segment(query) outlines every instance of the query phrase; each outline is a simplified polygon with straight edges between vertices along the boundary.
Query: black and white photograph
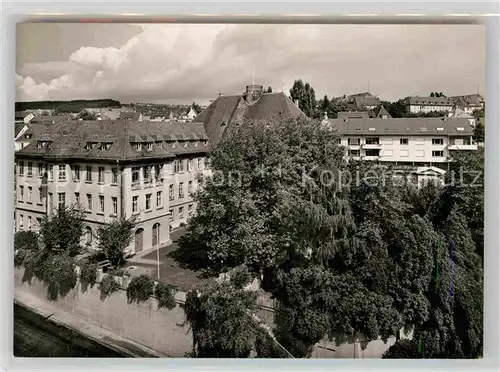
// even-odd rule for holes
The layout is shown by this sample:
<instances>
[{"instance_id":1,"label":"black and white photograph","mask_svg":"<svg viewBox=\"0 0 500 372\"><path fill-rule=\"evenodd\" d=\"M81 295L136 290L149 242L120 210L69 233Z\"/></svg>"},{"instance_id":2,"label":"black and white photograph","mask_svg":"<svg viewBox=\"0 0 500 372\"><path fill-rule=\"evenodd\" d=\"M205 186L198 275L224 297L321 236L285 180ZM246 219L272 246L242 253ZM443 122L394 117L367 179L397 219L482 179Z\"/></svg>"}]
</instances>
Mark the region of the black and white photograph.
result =
<instances>
[{"instance_id":1,"label":"black and white photograph","mask_svg":"<svg viewBox=\"0 0 500 372\"><path fill-rule=\"evenodd\" d=\"M206 23L108 23L82 19L78 22L25 22L16 26L14 156L13 210L14 246L13 350L15 358L257 358L308 359L482 359L484 322L484 150L486 127L486 41L484 24L406 24Z\"/></svg>"}]
</instances>

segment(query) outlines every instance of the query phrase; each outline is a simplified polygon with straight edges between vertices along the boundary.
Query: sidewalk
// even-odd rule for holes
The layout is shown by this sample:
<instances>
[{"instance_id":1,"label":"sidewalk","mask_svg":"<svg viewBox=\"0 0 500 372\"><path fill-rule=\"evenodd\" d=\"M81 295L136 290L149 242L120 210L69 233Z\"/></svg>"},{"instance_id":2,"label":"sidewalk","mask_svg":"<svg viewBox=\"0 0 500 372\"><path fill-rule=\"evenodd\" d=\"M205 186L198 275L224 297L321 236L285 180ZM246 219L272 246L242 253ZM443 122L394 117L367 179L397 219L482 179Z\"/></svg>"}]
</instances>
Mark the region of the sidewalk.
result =
<instances>
[{"instance_id":1,"label":"sidewalk","mask_svg":"<svg viewBox=\"0 0 500 372\"><path fill-rule=\"evenodd\" d=\"M46 302L27 292L16 289L15 294L15 302L44 317L50 317L50 321L65 327L82 335L119 353L129 357L140 358L160 358L169 356L151 349L145 346L119 336L111 332L82 319L75 315L60 309L50 303Z\"/></svg>"}]
</instances>

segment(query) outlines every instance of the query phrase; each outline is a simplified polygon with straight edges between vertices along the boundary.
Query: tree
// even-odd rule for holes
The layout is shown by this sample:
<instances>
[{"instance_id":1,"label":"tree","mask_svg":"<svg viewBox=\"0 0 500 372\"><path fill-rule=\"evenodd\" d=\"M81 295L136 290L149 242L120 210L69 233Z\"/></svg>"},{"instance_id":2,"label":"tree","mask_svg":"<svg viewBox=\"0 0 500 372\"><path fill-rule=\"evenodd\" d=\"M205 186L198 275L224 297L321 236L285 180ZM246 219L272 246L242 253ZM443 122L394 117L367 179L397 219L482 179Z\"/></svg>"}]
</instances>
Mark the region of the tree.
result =
<instances>
[{"instance_id":1,"label":"tree","mask_svg":"<svg viewBox=\"0 0 500 372\"><path fill-rule=\"evenodd\" d=\"M124 265L126 261L125 257L127 248L131 242L133 237L133 229L135 225L135 220L133 219L118 219L99 228L97 232L97 237L99 242L98 245L106 257L115 268L118 268Z\"/></svg>"},{"instance_id":2,"label":"tree","mask_svg":"<svg viewBox=\"0 0 500 372\"><path fill-rule=\"evenodd\" d=\"M76 256L80 251L80 243L84 227L84 212L77 207L72 206L61 208L54 210L52 216L44 216L41 223L39 233L41 244L44 250L53 254L66 254L72 257Z\"/></svg>"},{"instance_id":3,"label":"tree","mask_svg":"<svg viewBox=\"0 0 500 372\"><path fill-rule=\"evenodd\" d=\"M290 91L290 95L293 100L299 100L299 107L309 118L314 116L316 106L315 91L309 83L303 83L301 79L295 80L293 85Z\"/></svg>"},{"instance_id":4,"label":"tree","mask_svg":"<svg viewBox=\"0 0 500 372\"><path fill-rule=\"evenodd\" d=\"M97 118L96 114L87 110L83 110L78 114L78 118L82 120L96 120Z\"/></svg>"},{"instance_id":5,"label":"tree","mask_svg":"<svg viewBox=\"0 0 500 372\"><path fill-rule=\"evenodd\" d=\"M272 87L270 86L269 85L266 92L269 93L273 93Z\"/></svg>"},{"instance_id":6,"label":"tree","mask_svg":"<svg viewBox=\"0 0 500 372\"><path fill-rule=\"evenodd\" d=\"M474 134L473 138L475 142L480 143L484 143L484 139L485 131L484 125L482 120L478 120L476 125L474 129Z\"/></svg>"}]
</instances>

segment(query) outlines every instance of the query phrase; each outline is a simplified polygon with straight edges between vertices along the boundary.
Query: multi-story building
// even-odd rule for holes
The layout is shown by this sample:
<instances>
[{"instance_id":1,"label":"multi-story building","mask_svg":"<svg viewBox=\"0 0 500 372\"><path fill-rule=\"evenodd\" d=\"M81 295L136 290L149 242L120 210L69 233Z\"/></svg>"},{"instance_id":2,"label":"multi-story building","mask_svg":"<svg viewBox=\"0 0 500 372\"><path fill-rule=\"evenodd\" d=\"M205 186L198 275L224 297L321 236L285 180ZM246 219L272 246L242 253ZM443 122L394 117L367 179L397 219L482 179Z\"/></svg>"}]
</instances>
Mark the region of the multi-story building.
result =
<instances>
[{"instance_id":1,"label":"multi-story building","mask_svg":"<svg viewBox=\"0 0 500 372\"><path fill-rule=\"evenodd\" d=\"M82 242L90 248L97 248L95 233L100 226L117 218L136 218L133 242L129 248L130 254L170 243L170 229L186 221L196 210L193 195L209 172L205 159L211 148L202 123L164 123L126 120L100 121L67 121L53 124L35 141L16 153L17 178L16 229L37 229L43 216L51 213L56 208L69 205L78 205L85 210L85 233Z\"/></svg>"},{"instance_id":2,"label":"multi-story building","mask_svg":"<svg viewBox=\"0 0 500 372\"><path fill-rule=\"evenodd\" d=\"M456 107L460 108L469 114L484 107L484 100L482 96L478 94L471 94L471 95L444 97L417 97L419 96L408 97L406 104L408 112L413 113L427 113L435 111L442 112L451 112Z\"/></svg>"},{"instance_id":3,"label":"multi-story building","mask_svg":"<svg viewBox=\"0 0 500 372\"><path fill-rule=\"evenodd\" d=\"M466 151L477 150L478 146L473 143L473 127L467 118L391 118L386 116L382 118L368 118L324 119L322 124L330 127L339 133L341 145L345 146L347 156L354 159L375 161L380 163L406 167L413 170L417 176L421 175L427 178L431 172L440 177L446 172L452 151Z\"/></svg>"}]
</instances>

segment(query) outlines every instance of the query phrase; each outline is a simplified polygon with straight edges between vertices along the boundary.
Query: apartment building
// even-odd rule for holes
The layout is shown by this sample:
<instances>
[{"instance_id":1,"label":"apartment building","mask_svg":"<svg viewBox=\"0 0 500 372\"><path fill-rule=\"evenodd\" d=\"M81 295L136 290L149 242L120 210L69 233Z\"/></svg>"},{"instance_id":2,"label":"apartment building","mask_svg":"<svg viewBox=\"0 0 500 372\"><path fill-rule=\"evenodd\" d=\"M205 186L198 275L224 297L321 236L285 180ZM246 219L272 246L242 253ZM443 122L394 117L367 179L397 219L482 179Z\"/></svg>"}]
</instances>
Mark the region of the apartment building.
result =
<instances>
[{"instance_id":1,"label":"apartment building","mask_svg":"<svg viewBox=\"0 0 500 372\"><path fill-rule=\"evenodd\" d=\"M85 212L85 232L82 243L92 249L98 248L95 236L98 227L117 218L136 218L133 242L129 248L131 254L170 243L170 229L178 226L196 212L196 206L193 197L201 181L211 173L206 164L206 157L210 150L208 139L202 124L190 123L165 123L125 120L101 120L96 121L69 121L57 123L51 126L32 143L16 153L17 180L16 223L17 230L37 229L44 215L52 213L56 208L69 205L79 205Z\"/></svg>"},{"instance_id":2,"label":"apartment building","mask_svg":"<svg viewBox=\"0 0 500 372\"><path fill-rule=\"evenodd\" d=\"M461 108L466 114L471 114L476 110L478 110L484 107L484 100L482 96L478 94L447 97L417 97L419 96L408 97L407 102L407 108L409 113L427 113L435 111L450 112L456 107Z\"/></svg>"},{"instance_id":3,"label":"apartment building","mask_svg":"<svg viewBox=\"0 0 500 372\"><path fill-rule=\"evenodd\" d=\"M331 119L325 118L322 123L338 132L340 136L340 142L346 149L346 156L354 159L374 161L384 164L391 164L397 166L402 166L413 170L413 174L419 178L429 178L432 174L437 177L442 177L446 170L453 151L470 151L477 150L478 146L473 143L473 127L467 118L385 118L363 118Z\"/></svg>"}]
</instances>

